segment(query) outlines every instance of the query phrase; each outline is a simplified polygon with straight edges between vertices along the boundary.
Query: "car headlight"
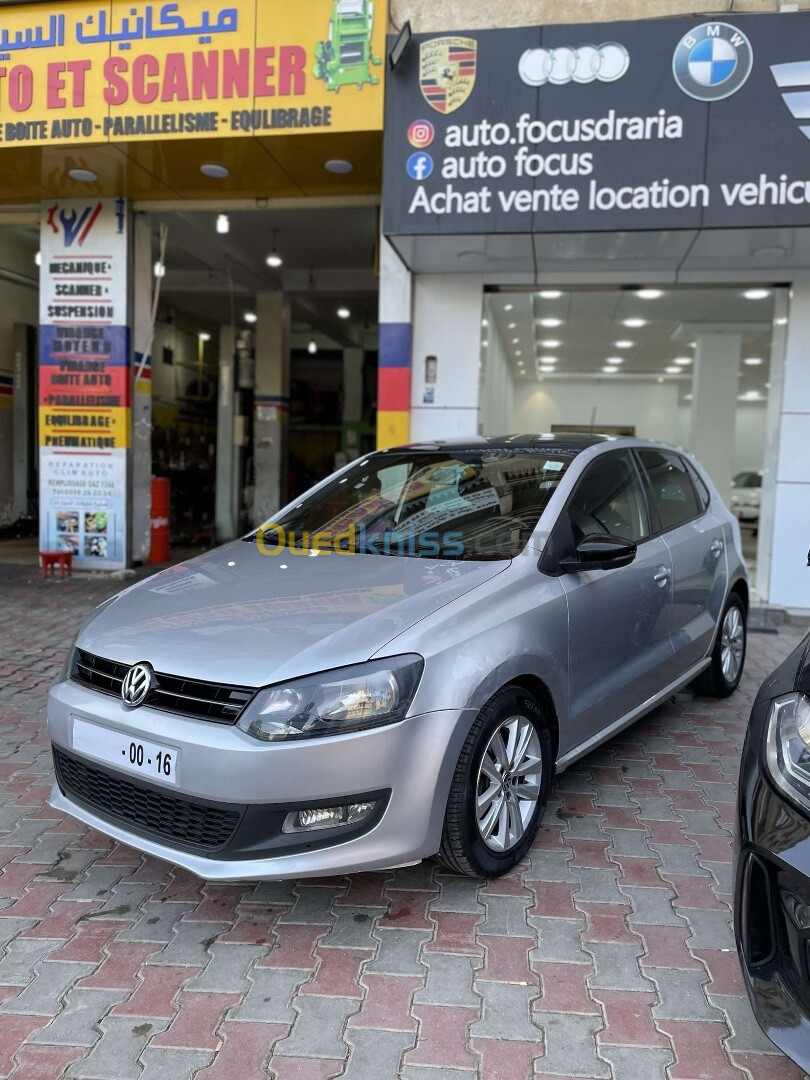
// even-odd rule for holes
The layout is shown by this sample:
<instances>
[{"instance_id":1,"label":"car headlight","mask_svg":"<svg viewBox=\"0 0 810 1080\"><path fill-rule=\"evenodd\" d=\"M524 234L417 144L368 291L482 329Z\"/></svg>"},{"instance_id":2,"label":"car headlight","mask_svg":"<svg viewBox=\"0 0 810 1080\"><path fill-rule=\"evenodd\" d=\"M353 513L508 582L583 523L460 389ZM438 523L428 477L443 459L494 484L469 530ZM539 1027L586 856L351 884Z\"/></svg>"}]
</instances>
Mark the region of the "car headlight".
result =
<instances>
[{"instance_id":1,"label":"car headlight","mask_svg":"<svg viewBox=\"0 0 810 1080\"><path fill-rule=\"evenodd\" d=\"M775 700L771 706L768 728L767 761L772 778L779 788L806 811L810 811L810 699L802 693L791 693Z\"/></svg>"},{"instance_id":2,"label":"car headlight","mask_svg":"<svg viewBox=\"0 0 810 1080\"><path fill-rule=\"evenodd\" d=\"M328 736L398 722L404 718L414 696L424 665L422 658L416 655L406 655L333 670L272 686L259 691L244 710L237 725L253 737L265 741L276 741Z\"/></svg>"}]
</instances>

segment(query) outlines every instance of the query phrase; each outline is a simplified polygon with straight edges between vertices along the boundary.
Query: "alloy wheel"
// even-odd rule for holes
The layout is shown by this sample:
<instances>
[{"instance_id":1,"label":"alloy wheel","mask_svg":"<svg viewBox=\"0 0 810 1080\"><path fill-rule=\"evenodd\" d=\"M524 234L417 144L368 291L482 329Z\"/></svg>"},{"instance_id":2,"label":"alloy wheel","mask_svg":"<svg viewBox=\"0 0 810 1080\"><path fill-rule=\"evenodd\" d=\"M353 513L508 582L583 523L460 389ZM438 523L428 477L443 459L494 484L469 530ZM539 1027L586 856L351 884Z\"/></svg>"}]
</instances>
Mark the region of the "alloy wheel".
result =
<instances>
[{"instance_id":1,"label":"alloy wheel","mask_svg":"<svg viewBox=\"0 0 810 1080\"><path fill-rule=\"evenodd\" d=\"M478 773L476 789L476 820L480 835L486 845L493 851L506 852L520 842L536 811L541 788L542 762L540 738L532 721L527 716L512 716L502 722L493 733L484 751Z\"/></svg>"},{"instance_id":2,"label":"alloy wheel","mask_svg":"<svg viewBox=\"0 0 810 1080\"><path fill-rule=\"evenodd\" d=\"M730 684L734 683L739 673L742 664L745 638L745 629L741 610L736 606L731 606L725 614L721 631L721 667L724 678Z\"/></svg>"}]
</instances>

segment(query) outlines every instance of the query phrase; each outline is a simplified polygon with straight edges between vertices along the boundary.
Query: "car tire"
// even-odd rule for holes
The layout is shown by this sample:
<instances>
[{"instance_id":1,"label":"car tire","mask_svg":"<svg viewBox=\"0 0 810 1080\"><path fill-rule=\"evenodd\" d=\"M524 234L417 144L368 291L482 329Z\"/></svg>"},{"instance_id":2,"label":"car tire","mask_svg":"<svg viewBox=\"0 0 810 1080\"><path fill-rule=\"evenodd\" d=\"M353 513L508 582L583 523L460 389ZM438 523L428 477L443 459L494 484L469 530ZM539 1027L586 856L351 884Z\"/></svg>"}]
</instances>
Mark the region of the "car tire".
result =
<instances>
[{"instance_id":1,"label":"car tire","mask_svg":"<svg viewBox=\"0 0 810 1080\"><path fill-rule=\"evenodd\" d=\"M732 593L728 600L721 619L709 667L694 681L693 687L698 694L721 699L730 696L738 686L745 663L747 637L745 605L738 594Z\"/></svg>"},{"instance_id":2,"label":"car tire","mask_svg":"<svg viewBox=\"0 0 810 1080\"><path fill-rule=\"evenodd\" d=\"M494 877L507 872L523 858L535 837L546 806L553 764L548 724L536 700L520 687L507 686L496 693L480 711L464 743L451 784L438 860L451 870L471 876ZM524 740L527 752L520 756ZM488 839L483 835L492 826Z\"/></svg>"}]
</instances>

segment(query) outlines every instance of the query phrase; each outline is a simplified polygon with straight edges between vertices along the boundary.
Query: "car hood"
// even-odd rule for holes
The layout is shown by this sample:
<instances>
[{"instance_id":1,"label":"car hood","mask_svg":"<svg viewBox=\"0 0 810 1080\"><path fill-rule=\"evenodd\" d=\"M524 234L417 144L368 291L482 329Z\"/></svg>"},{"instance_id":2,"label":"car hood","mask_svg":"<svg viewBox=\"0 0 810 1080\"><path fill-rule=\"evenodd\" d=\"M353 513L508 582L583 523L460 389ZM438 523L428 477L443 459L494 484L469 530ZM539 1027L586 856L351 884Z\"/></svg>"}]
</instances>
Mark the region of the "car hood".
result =
<instances>
[{"instance_id":1,"label":"car hood","mask_svg":"<svg viewBox=\"0 0 810 1080\"><path fill-rule=\"evenodd\" d=\"M269 556L261 553L255 544L237 541L207 554L172 567L131 586L98 611L80 633L77 644L86 651L126 664L148 660L157 671L196 679L257 686L333 667L364 661L418 621L503 571L510 563L443 561L383 555L292 552Z\"/></svg>"}]
</instances>

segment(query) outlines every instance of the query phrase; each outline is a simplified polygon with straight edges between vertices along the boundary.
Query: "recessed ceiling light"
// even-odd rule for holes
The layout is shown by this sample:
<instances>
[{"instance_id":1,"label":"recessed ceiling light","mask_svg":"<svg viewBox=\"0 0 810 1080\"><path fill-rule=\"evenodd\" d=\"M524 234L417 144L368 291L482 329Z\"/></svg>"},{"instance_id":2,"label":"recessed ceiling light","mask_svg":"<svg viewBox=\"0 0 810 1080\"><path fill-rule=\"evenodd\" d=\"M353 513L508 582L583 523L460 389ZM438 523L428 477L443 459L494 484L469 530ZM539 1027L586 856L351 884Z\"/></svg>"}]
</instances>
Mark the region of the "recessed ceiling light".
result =
<instances>
[{"instance_id":1,"label":"recessed ceiling light","mask_svg":"<svg viewBox=\"0 0 810 1080\"><path fill-rule=\"evenodd\" d=\"M211 340L211 334L202 330L198 335L198 339L202 342L207 342Z\"/></svg>"},{"instance_id":2,"label":"recessed ceiling light","mask_svg":"<svg viewBox=\"0 0 810 1080\"><path fill-rule=\"evenodd\" d=\"M656 382L660 384L665 382L665 380L664 378L659 376L658 378L657 376Z\"/></svg>"},{"instance_id":3,"label":"recessed ceiling light","mask_svg":"<svg viewBox=\"0 0 810 1080\"><path fill-rule=\"evenodd\" d=\"M621 339L614 342L614 346L617 348L621 348L623 349L632 347L634 343L632 340L626 339Z\"/></svg>"},{"instance_id":4,"label":"recessed ceiling light","mask_svg":"<svg viewBox=\"0 0 810 1080\"><path fill-rule=\"evenodd\" d=\"M748 366L759 366L763 364L763 359L758 357L748 357L744 359L744 364Z\"/></svg>"},{"instance_id":5,"label":"recessed ceiling light","mask_svg":"<svg viewBox=\"0 0 810 1080\"><path fill-rule=\"evenodd\" d=\"M229 177L230 171L228 167L220 163L212 162L208 162L200 165L200 171L205 177L216 179L224 179Z\"/></svg>"},{"instance_id":6,"label":"recessed ceiling light","mask_svg":"<svg viewBox=\"0 0 810 1080\"><path fill-rule=\"evenodd\" d=\"M153 273L156 278L161 278L165 277L166 273L166 265L161 261L159 260L154 263L153 269Z\"/></svg>"},{"instance_id":7,"label":"recessed ceiling light","mask_svg":"<svg viewBox=\"0 0 810 1080\"><path fill-rule=\"evenodd\" d=\"M515 329L517 323L513 322L509 322L511 323L508 323L508 329Z\"/></svg>"},{"instance_id":8,"label":"recessed ceiling light","mask_svg":"<svg viewBox=\"0 0 810 1080\"><path fill-rule=\"evenodd\" d=\"M562 320L558 318L544 318L540 320L540 325L544 327L551 328L558 327L562 325Z\"/></svg>"},{"instance_id":9,"label":"recessed ceiling light","mask_svg":"<svg viewBox=\"0 0 810 1080\"><path fill-rule=\"evenodd\" d=\"M652 288L643 288L636 291L636 294L639 298L647 300L654 300L660 298L663 294L663 290Z\"/></svg>"},{"instance_id":10,"label":"recessed ceiling light","mask_svg":"<svg viewBox=\"0 0 810 1080\"><path fill-rule=\"evenodd\" d=\"M317 344L314 339L310 339L310 340L307 346L307 350L310 355L315 355L318 350Z\"/></svg>"},{"instance_id":11,"label":"recessed ceiling light","mask_svg":"<svg viewBox=\"0 0 810 1080\"><path fill-rule=\"evenodd\" d=\"M509 303L508 303L504 305L504 310L507 311L512 311L513 309L513 304Z\"/></svg>"},{"instance_id":12,"label":"recessed ceiling light","mask_svg":"<svg viewBox=\"0 0 810 1080\"><path fill-rule=\"evenodd\" d=\"M765 381L764 385L766 389L770 389L771 385L770 381L766 382Z\"/></svg>"},{"instance_id":13,"label":"recessed ceiling light","mask_svg":"<svg viewBox=\"0 0 810 1080\"><path fill-rule=\"evenodd\" d=\"M522 350L516 350L514 355L518 357L522 356Z\"/></svg>"},{"instance_id":14,"label":"recessed ceiling light","mask_svg":"<svg viewBox=\"0 0 810 1080\"><path fill-rule=\"evenodd\" d=\"M539 291L539 295L542 299L551 300L560 298L562 296L562 292L559 290L549 289Z\"/></svg>"},{"instance_id":15,"label":"recessed ceiling light","mask_svg":"<svg viewBox=\"0 0 810 1080\"><path fill-rule=\"evenodd\" d=\"M520 342L520 338L518 337L513 337L511 340L513 345L514 344L519 344Z\"/></svg>"},{"instance_id":16,"label":"recessed ceiling light","mask_svg":"<svg viewBox=\"0 0 810 1080\"><path fill-rule=\"evenodd\" d=\"M646 320L641 318L633 317L631 318L623 319L623 325L630 328L639 328L646 325Z\"/></svg>"},{"instance_id":17,"label":"recessed ceiling light","mask_svg":"<svg viewBox=\"0 0 810 1080\"><path fill-rule=\"evenodd\" d=\"M621 365L624 361L624 357L609 357L605 359L605 364L616 365Z\"/></svg>"},{"instance_id":18,"label":"recessed ceiling light","mask_svg":"<svg viewBox=\"0 0 810 1080\"><path fill-rule=\"evenodd\" d=\"M230 225L228 214L221 213L217 215L215 228L218 234L228 234Z\"/></svg>"},{"instance_id":19,"label":"recessed ceiling light","mask_svg":"<svg viewBox=\"0 0 810 1080\"><path fill-rule=\"evenodd\" d=\"M538 358L538 363L548 365L552 365L558 363L558 358L555 356L547 355L543 355Z\"/></svg>"},{"instance_id":20,"label":"recessed ceiling light","mask_svg":"<svg viewBox=\"0 0 810 1080\"><path fill-rule=\"evenodd\" d=\"M553 349L559 347L561 343L560 340L554 339L542 339L539 344L544 348Z\"/></svg>"},{"instance_id":21,"label":"recessed ceiling light","mask_svg":"<svg viewBox=\"0 0 810 1080\"><path fill-rule=\"evenodd\" d=\"M670 365L664 368L665 373L670 375L679 374L681 370L679 367Z\"/></svg>"},{"instance_id":22,"label":"recessed ceiling light","mask_svg":"<svg viewBox=\"0 0 810 1080\"><path fill-rule=\"evenodd\" d=\"M284 261L278 253L274 252L267 256L266 261L268 266L275 269L280 267Z\"/></svg>"},{"instance_id":23,"label":"recessed ceiling light","mask_svg":"<svg viewBox=\"0 0 810 1080\"><path fill-rule=\"evenodd\" d=\"M487 339L483 339L481 345L483 349L487 349L489 343Z\"/></svg>"},{"instance_id":24,"label":"recessed ceiling light","mask_svg":"<svg viewBox=\"0 0 810 1080\"><path fill-rule=\"evenodd\" d=\"M342 306L337 309L336 313L338 317L345 320L349 318L351 314L350 309L344 306Z\"/></svg>"},{"instance_id":25,"label":"recessed ceiling light","mask_svg":"<svg viewBox=\"0 0 810 1080\"><path fill-rule=\"evenodd\" d=\"M767 298L770 294L769 289L757 288L754 288L743 291L743 297L748 300L759 300Z\"/></svg>"},{"instance_id":26,"label":"recessed ceiling light","mask_svg":"<svg viewBox=\"0 0 810 1080\"><path fill-rule=\"evenodd\" d=\"M486 327L485 328L489 326L488 320L484 317L481 322L482 327Z\"/></svg>"},{"instance_id":27,"label":"recessed ceiling light","mask_svg":"<svg viewBox=\"0 0 810 1080\"><path fill-rule=\"evenodd\" d=\"M244 319L247 323L254 324L257 322L257 313L250 311L244 312Z\"/></svg>"},{"instance_id":28,"label":"recessed ceiling light","mask_svg":"<svg viewBox=\"0 0 810 1080\"><path fill-rule=\"evenodd\" d=\"M35 265L40 266L42 265L42 260L41 251L38 250L35 254L34 259Z\"/></svg>"},{"instance_id":29,"label":"recessed ceiling light","mask_svg":"<svg viewBox=\"0 0 810 1080\"><path fill-rule=\"evenodd\" d=\"M693 395L692 393L688 393L684 395L683 400L686 401L692 401L693 399Z\"/></svg>"},{"instance_id":30,"label":"recessed ceiling light","mask_svg":"<svg viewBox=\"0 0 810 1080\"><path fill-rule=\"evenodd\" d=\"M76 167L68 170L68 176L72 179L76 181L91 183L96 181L98 177L97 173L92 170L85 168Z\"/></svg>"},{"instance_id":31,"label":"recessed ceiling light","mask_svg":"<svg viewBox=\"0 0 810 1080\"><path fill-rule=\"evenodd\" d=\"M774 320L774 324L778 326L783 326L787 324L788 320L786 317L779 317Z\"/></svg>"},{"instance_id":32,"label":"recessed ceiling light","mask_svg":"<svg viewBox=\"0 0 810 1080\"><path fill-rule=\"evenodd\" d=\"M617 373L618 368L611 366L602 366L602 372L608 374L612 374Z\"/></svg>"},{"instance_id":33,"label":"recessed ceiling light","mask_svg":"<svg viewBox=\"0 0 810 1080\"><path fill-rule=\"evenodd\" d=\"M692 364L692 357L681 356L673 359L673 364L682 367L688 366Z\"/></svg>"},{"instance_id":34,"label":"recessed ceiling light","mask_svg":"<svg viewBox=\"0 0 810 1080\"><path fill-rule=\"evenodd\" d=\"M353 163L345 159L329 159L324 164L324 168L331 173L341 175L350 174L353 170Z\"/></svg>"},{"instance_id":35,"label":"recessed ceiling light","mask_svg":"<svg viewBox=\"0 0 810 1080\"><path fill-rule=\"evenodd\" d=\"M763 395L759 391L755 390L748 390L743 393L738 395L738 400L760 400Z\"/></svg>"},{"instance_id":36,"label":"recessed ceiling light","mask_svg":"<svg viewBox=\"0 0 810 1080\"><path fill-rule=\"evenodd\" d=\"M550 374L555 373L555 368L550 365L540 365L538 369L541 373L546 374Z\"/></svg>"}]
</instances>

